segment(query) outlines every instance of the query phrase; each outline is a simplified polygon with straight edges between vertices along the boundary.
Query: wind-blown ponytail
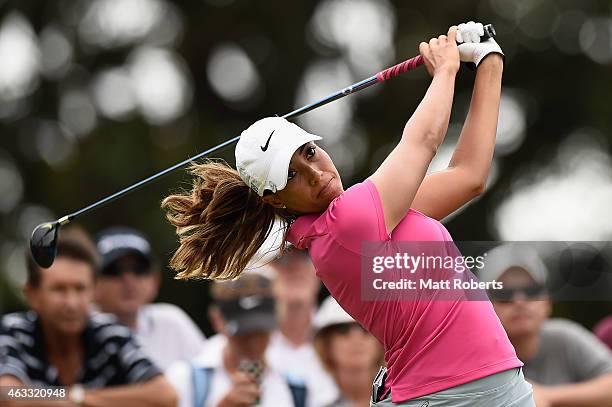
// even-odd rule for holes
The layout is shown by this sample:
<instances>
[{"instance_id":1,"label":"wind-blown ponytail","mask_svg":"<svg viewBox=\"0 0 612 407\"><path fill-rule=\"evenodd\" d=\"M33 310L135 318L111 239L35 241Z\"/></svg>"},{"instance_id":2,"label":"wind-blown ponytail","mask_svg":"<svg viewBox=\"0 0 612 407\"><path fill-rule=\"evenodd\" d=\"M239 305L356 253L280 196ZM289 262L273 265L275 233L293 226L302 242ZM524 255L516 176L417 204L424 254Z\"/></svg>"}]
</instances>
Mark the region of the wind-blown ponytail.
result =
<instances>
[{"instance_id":1,"label":"wind-blown ponytail","mask_svg":"<svg viewBox=\"0 0 612 407\"><path fill-rule=\"evenodd\" d=\"M277 217L282 218L287 226L291 221L291 216L283 210L278 210L266 203L242 181L237 171L223 161L208 160L202 163L194 163L188 169L194 177L191 191L167 196L162 202L161 207L167 211L166 217L175 228L181 244L170 260L170 267L177 272L176 279L231 279L240 275L247 267L272 230ZM282 253L286 246L286 237L284 232L280 249Z\"/></svg>"}]
</instances>

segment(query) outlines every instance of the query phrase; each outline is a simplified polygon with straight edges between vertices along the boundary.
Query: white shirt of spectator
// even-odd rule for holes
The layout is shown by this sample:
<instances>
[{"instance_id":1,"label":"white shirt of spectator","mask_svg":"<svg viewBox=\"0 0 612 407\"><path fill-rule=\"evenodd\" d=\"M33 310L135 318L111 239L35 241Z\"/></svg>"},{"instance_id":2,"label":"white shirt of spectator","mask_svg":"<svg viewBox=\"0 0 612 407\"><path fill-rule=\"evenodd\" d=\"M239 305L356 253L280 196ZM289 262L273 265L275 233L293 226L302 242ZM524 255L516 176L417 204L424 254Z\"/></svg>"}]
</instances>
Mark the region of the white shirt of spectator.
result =
<instances>
[{"instance_id":1,"label":"white shirt of spectator","mask_svg":"<svg viewBox=\"0 0 612 407\"><path fill-rule=\"evenodd\" d=\"M135 335L145 352L160 369L165 370L173 363L179 360L190 360L200 354L205 345L205 339L200 330L185 312L175 305L163 303L146 304L138 311Z\"/></svg>"},{"instance_id":2,"label":"white shirt of spectator","mask_svg":"<svg viewBox=\"0 0 612 407\"><path fill-rule=\"evenodd\" d=\"M214 407L230 390L232 385L230 376L223 366L222 359L223 349L226 343L226 338L217 334L209 339L205 345L203 352L194 359L195 366L214 369L211 376L206 400L203 407ZM261 398L258 407L268 407L293 406L293 400L286 379L274 370L273 366L268 366L263 375L261 385ZM193 407L193 387L192 368L189 362L181 361L173 364L166 372L166 377L175 388L179 397L179 407Z\"/></svg>"},{"instance_id":3,"label":"white shirt of spectator","mask_svg":"<svg viewBox=\"0 0 612 407\"><path fill-rule=\"evenodd\" d=\"M279 372L284 376L298 377L304 381L307 389L307 407L318 407L329 405L339 397L339 391L332 378L324 369L312 344L308 343L296 347L277 330L272 336L266 354L268 362Z\"/></svg>"}]
</instances>

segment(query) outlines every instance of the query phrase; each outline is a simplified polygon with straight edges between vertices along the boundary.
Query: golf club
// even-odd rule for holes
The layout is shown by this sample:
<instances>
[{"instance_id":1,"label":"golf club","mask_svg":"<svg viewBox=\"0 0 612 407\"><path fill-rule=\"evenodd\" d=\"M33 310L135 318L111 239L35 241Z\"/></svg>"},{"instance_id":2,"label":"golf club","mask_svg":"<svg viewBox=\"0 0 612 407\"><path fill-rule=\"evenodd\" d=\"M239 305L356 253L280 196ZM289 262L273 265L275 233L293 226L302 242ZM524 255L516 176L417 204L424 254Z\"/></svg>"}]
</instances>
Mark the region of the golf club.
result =
<instances>
[{"instance_id":1,"label":"golf club","mask_svg":"<svg viewBox=\"0 0 612 407\"><path fill-rule=\"evenodd\" d=\"M89 212L153 181L196 160L206 156L222 148L238 141L241 136L237 136L176 164L149 177L127 187L92 204L52 222L46 222L39 225L34 229L30 241L31 254L38 265L43 268L51 267L55 258L57 249L56 244L60 227ZM375 84L380 83L421 66L424 59L419 55L379 72L372 76L348 86L327 96L320 100L292 111L281 117L289 120L331 102L367 88ZM495 37L496 33L493 25L485 25L484 34L480 39L484 40Z\"/></svg>"}]
</instances>

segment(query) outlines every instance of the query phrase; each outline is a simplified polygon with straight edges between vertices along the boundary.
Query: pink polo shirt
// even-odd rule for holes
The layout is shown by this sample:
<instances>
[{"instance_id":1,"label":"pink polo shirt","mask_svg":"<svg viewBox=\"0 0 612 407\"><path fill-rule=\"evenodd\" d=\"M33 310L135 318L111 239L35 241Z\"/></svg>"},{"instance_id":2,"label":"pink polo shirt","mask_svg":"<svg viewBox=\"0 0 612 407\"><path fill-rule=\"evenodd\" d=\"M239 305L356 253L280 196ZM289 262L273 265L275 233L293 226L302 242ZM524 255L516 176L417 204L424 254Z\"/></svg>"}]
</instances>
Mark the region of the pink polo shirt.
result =
<instances>
[{"instance_id":1,"label":"pink polo shirt","mask_svg":"<svg viewBox=\"0 0 612 407\"><path fill-rule=\"evenodd\" d=\"M502 371L522 366L490 302L486 301L447 300L395 301L363 301L361 293L361 243L365 241L452 241L450 235L441 223L411 209L389 236L386 231L381 201L376 187L372 181L368 180L351 187L333 201L324 213L300 216L292 225L287 239L299 249L307 249L315 267L317 275L342 307L384 345L388 371L387 386L391 386L393 403L407 400L453 387Z\"/></svg>"}]
</instances>

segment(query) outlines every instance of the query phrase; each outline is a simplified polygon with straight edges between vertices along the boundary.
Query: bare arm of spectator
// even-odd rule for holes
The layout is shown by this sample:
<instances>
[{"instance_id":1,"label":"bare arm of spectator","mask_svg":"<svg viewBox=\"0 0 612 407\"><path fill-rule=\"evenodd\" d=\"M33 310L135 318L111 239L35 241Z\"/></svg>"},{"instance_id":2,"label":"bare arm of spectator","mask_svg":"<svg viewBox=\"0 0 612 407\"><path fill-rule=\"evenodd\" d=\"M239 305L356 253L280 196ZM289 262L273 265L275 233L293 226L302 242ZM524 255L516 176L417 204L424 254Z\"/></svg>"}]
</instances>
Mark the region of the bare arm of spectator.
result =
<instances>
[{"instance_id":1,"label":"bare arm of spectator","mask_svg":"<svg viewBox=\"0 0 612 407\"><path fill-rule=\"evenodd\" d=\"M156 407L175 407L177 404L177 395L174 389L163 375L159 375L143 383L126 385L86 391L83 406L88 407L143 407L147 406Z\"/></svg>"},{"instance_id":2,"label":"bare arm of spectator","mask_svg":"<svg viewBox=\"0 0 612 407\"><path fill-rule=\"evenodd\" d=\"M550 407L612 407L612 377L611 373L584 382L564 385L550 386L535 385L534 390L535 400L539 398L548 401ZM539 403L537 407L541 407Z\"/></svg>"},{"instance_id":3,"label":"bare arm of spectator","mask_svg":"<svg viewBox=\"0 0 612 407\"><path fill-rule=\"evenodd\" d=\"M126 328L126 332L120 332L115 325L107 327L117 336L116 368L125 374L125 384L121 385L96 389L86 390L83 406L88 407L142 407L146 406L157 407L177 407L178 397L173 387L140 347L130 332Z\"/></svg>"},{"instance_id":4,"label":"bare arm of spectator","mask_svg":"<svg viewBox=\"0 0 612 407\"><path fill-rule=\"evenodd\" d=\"M144 383L131 385L110 387L102 389L90 390L85 390L85 398L81 406L88 407L138 407L142 406L161 407L175 407L177 404L177 395L173 388L161 374ZM62 401L52 400L42 401L20 400L16 399L12 400L3 401L3 407L54 407L76 407L77 405L69 401ZM25 384L19 379L10 375L5 375L0 377L0 386L22 386Z\"/></svg>"}]
</instances>

